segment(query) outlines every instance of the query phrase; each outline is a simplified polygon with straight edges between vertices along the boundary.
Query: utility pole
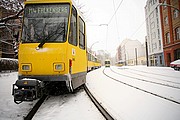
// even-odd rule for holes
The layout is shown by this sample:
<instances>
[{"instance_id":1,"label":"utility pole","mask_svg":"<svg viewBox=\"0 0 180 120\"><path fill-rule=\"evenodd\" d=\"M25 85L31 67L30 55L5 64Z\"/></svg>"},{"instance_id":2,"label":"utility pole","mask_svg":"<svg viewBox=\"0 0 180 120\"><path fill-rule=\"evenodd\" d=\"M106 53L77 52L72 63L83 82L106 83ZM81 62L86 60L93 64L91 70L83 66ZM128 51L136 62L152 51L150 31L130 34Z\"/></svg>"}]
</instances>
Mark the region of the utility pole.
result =
<instances>
[{"instance_id":1,"label":"utility pole","mask_svg":"<svg viewBox=\"0 0 180 120\"><path fill-rule=\"evenodd\" d=\"M149 62L148 55L148 48L147 39L146 41L146 56L147 66L149 66Z\"/></svg>"},{"instance_id":2,"label":"utility pole","mask_svg":"<svg viewBox=\"0 0 180 120\"><path fill-rule=\"evenodd\" d=\"M137 64L137 48L135 48L135 52L136 60L136 66Z\"/></svg>"}]
</instances>

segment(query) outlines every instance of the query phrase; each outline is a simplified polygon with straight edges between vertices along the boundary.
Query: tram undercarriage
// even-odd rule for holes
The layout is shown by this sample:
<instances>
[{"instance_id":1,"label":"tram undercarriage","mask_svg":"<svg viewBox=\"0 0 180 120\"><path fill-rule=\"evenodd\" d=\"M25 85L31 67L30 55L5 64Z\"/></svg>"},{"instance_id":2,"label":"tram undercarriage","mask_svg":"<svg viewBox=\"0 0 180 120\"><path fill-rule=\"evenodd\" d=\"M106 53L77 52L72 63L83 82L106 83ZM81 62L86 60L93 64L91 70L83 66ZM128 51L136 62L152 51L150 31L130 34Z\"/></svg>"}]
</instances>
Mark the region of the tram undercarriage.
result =
<instances>
[{"instance_id":1,"label":"tram undercarriage","mask_svg":"<svg viewBox=\"0 0 180 120\"><path fill-rule=\"evenodd\" d=\"M32 101L42 97L44 94L49 95L58 95L63 94L68 92L72 92L78 87L84 84L86 80L86 74L79 74L77 75L73 75L73 77L70 76L72 75L61 76L61 81L58 81L57 76L55 76L53 77L53 81L47 79L47 76L45 77L37 77L37 76L33 78L34 77L28 78L27 76L23 76L18 77L21 78L15 82L17 83L13 84L12 96L13 94L14 98L14 102L17 104L19 104L23 102L24 101ZM36 78L40 78L38 79ZM42 79L44 78L44 80Z\"/></svg>"}]
</instances>

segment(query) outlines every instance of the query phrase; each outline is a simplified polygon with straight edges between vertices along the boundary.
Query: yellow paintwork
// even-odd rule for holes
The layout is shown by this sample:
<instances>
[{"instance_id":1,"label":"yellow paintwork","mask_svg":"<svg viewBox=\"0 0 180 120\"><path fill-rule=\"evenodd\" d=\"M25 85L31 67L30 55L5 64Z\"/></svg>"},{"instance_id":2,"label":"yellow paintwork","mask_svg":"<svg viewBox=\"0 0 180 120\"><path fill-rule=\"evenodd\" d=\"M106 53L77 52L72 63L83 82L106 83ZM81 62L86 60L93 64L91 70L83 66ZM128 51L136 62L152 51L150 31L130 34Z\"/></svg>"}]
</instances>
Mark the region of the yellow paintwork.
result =
<instances>
[{"instance_id":1,"label":"yellow paintwork","mask_svg":"<svg viewBox=\"0 0 180 120\"><path fill-rule=\"evenodd\" d=\"M74 46L68 43L68 38L65 43L44 43L43 48L37 49L36 49L39 44L40 43L23 43L25 44L20 43L19 48L19 71L19 75L59 75L70 74L69 71L69 60L72 60L72 63L71 74L82 72L86 72L87 70L87 62L86 49L84 50L80 49L78 45ZM26 0L25 5L29 4L44 3L54 3L63 2L72 4L71 0ZM31 66L31 71L23 71L22 68L22 64L30 64ZM63 66L63 70L55 70L55 64L56 64L60 62ZM68 32L69 30L70 22L69 21L68 28ZM77 30L78 32L78 36L79 34L79 30ZM79 23L79 19L77 22ZM79 26L79 24L78 23L78 28ZM69 33L70 32L66 33L69 34ZM79 37L80 36L76 37L79 38ZM71 6L70 9L71 11Z\"/></svg>"},{"instance_id":2,"label":"yellow paintwork","mask_svg":"<svg viewBox=\"0 0 180 120\"><path fill-rule=\"evenodd\" d=\"M97 58L96 56L89 52L88 53L88 71L92 71L90 70L95 69L101 67L101 63L100 62Z\"/></svg>"},{"instance_id":3,"label":"yellow paintwork","mask_svg":"<svg viewBox=\"0 0 180 120\"><path fill-rule=\"evenodd\" d=\"M36 3L60 3L61 1L61 3L65 2L68 3L72 3L72 0L25 0L24 4L25 2L25 4L28 3L26 4L33 3L33 4Z\"/></svg>"},{"instance_id":4,"label":"yellow paintwork","mask_svg":"<svg viewBox=\"0 0 180 120\"><path fill-rule=\"evenodd\" d=\"M59 73L59 71L54 71L54 63L62 63L67 64L66 58L67 50L67 43L62 43L58 44L52 43L46 43L43 47L42 49L37 50L36 48L38 45L38 43L33 43L28 44L20 44L19 47L19 74L34 75L52 75L59 74ZM21 65L23 64L31 64L32 66L31 71L29 72L23 72L21 69ZM62 70L60 73L63 74L68 73L67 68L65 68L63 72Z\"/></svg>"},{"instance_id":5,"label":"yellow paintwork","mask_svg":"<svg viewBox=\"0 0 180 120\"><path fill-rule=\"evenodd\" d=\"M96 64L95 65L96 67L100 67L101 65L102 64L98 61L94 63Z\"/></svg>"},{"instance_id":6,"label":"yellow paintwork","mask_svg":"<svg viewBox=\"0 0 180 120\"><path fill-rule=\"evenodd\" d=\"M95 63L92 61L88 61L88 68L91 68L95 66Z\"/></svg>"}]
</instances>

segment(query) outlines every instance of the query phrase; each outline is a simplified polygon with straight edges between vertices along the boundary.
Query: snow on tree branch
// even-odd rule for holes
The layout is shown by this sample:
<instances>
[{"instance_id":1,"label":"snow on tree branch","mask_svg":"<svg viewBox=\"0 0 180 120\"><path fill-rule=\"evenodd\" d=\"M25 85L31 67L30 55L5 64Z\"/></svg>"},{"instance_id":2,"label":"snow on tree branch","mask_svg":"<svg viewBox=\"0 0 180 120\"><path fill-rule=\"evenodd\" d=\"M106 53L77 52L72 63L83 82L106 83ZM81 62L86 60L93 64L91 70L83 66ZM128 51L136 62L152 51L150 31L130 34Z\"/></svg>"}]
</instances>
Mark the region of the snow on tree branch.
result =
<instances>
[{"instance_id":1,"label":"snow on tree branch","mask_svg":"<svg viewBox=\"0 0 180 120\"><path fill-rule=\"evenodd\" d=\"M23 3L22 5L23 1L24 0L1 0L0 2L0 6L7 10L14 12L14 14L12 15L10 15L6 17L0 19L0 23L2 23L0 25L4 25L2 24L5 23L10 20L14 19L18 19L20 14L23 12L24 8Z\"/></svg>"},{"instance_id":2,"label":"snow on tree branch","mask_svg":"<svg viewBox=\"0 0 180 120\"><path fill-rule=\"evenodd\" d=\"M11 15L7 17L0 19L0 23L6 22L5 23L9 20L16 19L18 19L20 14L22 13L24 9L21 9L17 14Z\"/></svg>"}]
</instances>

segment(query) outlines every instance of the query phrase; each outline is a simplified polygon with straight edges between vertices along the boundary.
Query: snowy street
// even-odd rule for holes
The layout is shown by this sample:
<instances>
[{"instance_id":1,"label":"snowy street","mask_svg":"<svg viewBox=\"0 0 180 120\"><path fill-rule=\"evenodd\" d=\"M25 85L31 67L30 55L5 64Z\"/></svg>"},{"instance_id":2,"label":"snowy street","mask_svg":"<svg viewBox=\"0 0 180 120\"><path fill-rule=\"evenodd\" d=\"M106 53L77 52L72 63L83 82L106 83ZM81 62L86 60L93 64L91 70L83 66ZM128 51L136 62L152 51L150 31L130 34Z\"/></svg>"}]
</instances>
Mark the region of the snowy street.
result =
<instances>
[{"instance_id":1,"label":"snowy street","mask_svg":"<svg viewBox=\"0 0 180 120\"><path fill-rule=\"evenodd\" d=\"M102 68L95 71L90 72L87 77L87 85L94 94L96 98L98 98L102 103L114 116L116 118L119 120L123 119L124 120L179 120L180 116L180 88L179 90L180 84L180 75L179 71L175 71L171 68L163 67L154 67L136 66L128 67L120 67ZM153 94L156 94L163 97L177 101L179 103L175 103L154 95ZM107 74L113 78L117 80L117 81L111 79L103 74L103 69L105 74ZM153 93L152 94L142 91L143 90ZM134 86L134 87L127 86L129 85ZM160 82L162 84L156 84ZM177 86L174 89L173 86Z\"/></svg>"},{"instance_id":2,"label":"snowy street","mask_svg":"<svg viewBox=\"0 0 180 120\"><path fill-rule=\"evenodd\" d=\"M137 66L117 67L113 66L109 68L102 67L99 69L92 71L87 74L87 81L86 85L94 95L111 114L118 120L179 120L180 116L180 72L167 67L153 67ZM101 115L93 104L89 99L83 89L79 89L75 94L71 94L58 96L52 96L44 102L33 119L36 120L42 119L47 120L59 120L60 118L64 120L78 120L82 119L93 120L104 120L103 116ZM0 103L0 120L23 120L23 118L32 107L34 103L28 102L24 102L18 105L13 102L13 96L11 95L12 85L17 79L17 71L12 73L0 73L0 96L1 94Z\"/></svg>"}]
</instances>

